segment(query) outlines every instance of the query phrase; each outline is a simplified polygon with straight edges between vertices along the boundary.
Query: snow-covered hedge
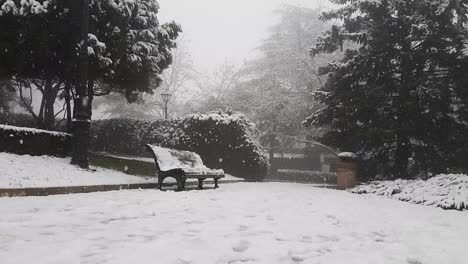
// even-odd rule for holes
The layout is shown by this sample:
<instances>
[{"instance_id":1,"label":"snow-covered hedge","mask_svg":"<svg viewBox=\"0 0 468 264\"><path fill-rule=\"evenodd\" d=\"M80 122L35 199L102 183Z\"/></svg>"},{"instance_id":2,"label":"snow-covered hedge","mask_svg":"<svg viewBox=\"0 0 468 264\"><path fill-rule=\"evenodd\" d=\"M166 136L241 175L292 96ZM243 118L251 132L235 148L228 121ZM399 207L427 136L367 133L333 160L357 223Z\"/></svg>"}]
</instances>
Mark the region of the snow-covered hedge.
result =
<instances>
[{"instance_id":1,"label":"snow-covered hedge","mask_svg":"<svg viewBox=\"0 0 468 264\"><path fill-rule=\"evenodd\" d=\"M299 170L279 169L275 173L271 173L267 179L276 180L291 182L316 183L314 184L332 184L336 183L336 173L325 173L318 171Z\"/></svg>"},{"instance_id":2,"label":"snow-covered hedge","mask_svg":"<svg viewBox=\"0 0 468 264\"><path fill-rule=\"evenodd\" d=\"M1 113L0 111L0 124L15 126L24 127L29 127L36 128L37 124L30 114L13 114L6 112Z\"/></svg>"},{"instance_id":3,"label":"snow-covered hedge","mask_svg":"<svg viewBox=\"0 0 468 264\"><path fill-rule=\"evenodd\" d=\"M18 154L27 154L35 156L42 155L61 156L61 157L65 156L70 152L72 145L71 139L72 139L71 135L65 133L45 131L37 129L20 127L5 125L0 125L0 152L6 152Z\"/></svg>"},{"instance_id":4,"label":"snow-covered hedge","mask_svg":"<svg viewBox=\"0 0 468 264\"><path fill-rule=\"evenodd\" d=\"M372 182L356 187L350 191L358 194L369 194L378 195L413 203L437 207L445 209L464 210L468 210L468 175L458 174L450 174L448 175L439 175L428 180L410 180L380 181Z\"/></svg>"},{"instance_id":5,"label":"snow-covered hedge","mask_svg":"<svg viewBox=\"0 0 468 264\"><path fill-rule=\"evenodd\" d=\"M230 174L250 180L262 180L268 174L269 166L268 156L258 141L259 136L254 124L250 123L242 114L230 113L215 113L191 115L184 119L147 121L124 119L115 119L95 121L92 127L92 141L91 145L94 151L141 156L149 155L143 147L147 143L196 152L201 156L205 164L211 168L219 168Z\"/></svg>"}]
</instances>

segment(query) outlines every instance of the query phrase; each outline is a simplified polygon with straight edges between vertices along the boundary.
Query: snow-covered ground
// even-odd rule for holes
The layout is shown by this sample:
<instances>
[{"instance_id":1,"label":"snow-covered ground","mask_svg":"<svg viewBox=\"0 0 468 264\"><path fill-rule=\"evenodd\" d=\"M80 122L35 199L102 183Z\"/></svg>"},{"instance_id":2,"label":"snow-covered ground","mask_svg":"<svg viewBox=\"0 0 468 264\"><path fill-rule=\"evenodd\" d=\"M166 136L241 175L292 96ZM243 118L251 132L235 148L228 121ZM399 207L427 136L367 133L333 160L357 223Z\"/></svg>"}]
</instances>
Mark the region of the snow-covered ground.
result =
<instances>
[{"instance_id":1,"label":"snow-covered ground","mask_svg":"<svg viewBox=\"0 0 468 264\"><path fill-rule=\"evenodd\" d=\"M156 177L140 177L128 175L121 172L107 169L91 167L97 171L84 170L70 164L70 158L60 158L45 156L38 156L20 155L5 153L0 153L0 188L24 188L47 187L78 186L106 185L119 184L128 184L157 183ZM229 175L219 181L244 181L242 179ZM165 183L176 183L173 178L165 180ZM192 179L188 181L198 181Z\"/></svg>"},{"instance_id":2,"label":"snow-covered ground","mask_svg":"<svg viewBox=\"0 0 468 264\"><path fill-rule=\"evenodd\" d=\"M351 190L351 192L361 194L367 194L383 196L404 201L447 209L468 210L468 175L458 174L451 174L449 175L440 175L426 181L422 180L404 180L388 181L372 182L368 184L361 185Z\"/></svg>"},{"instance_id":3,"label":"snow-covered ground","mask_svg":"<svg viewBox=\"0 0 468 264\"><path fill-rule=\"evenodd\" d=\"M221 189L189 192L129 191L27 198L0 198L0 259L2 264L45 263L139 263L198 263L202 264L221 263L265 263L392 264L466 264L468 260L466 246L468 235L468 213L411 204L383 198L358 195L347 192L314 188L308 185L271 183L240 183L223 185Z\"/></svg>"},{"instance_id":4,"label":"snow-covered ground","mask_svg":"<svg viewBox=\"0 0 468 264\"><path fill-rule=\"evenodd\" d=\"M107 169L97 168L95 172L81 169L75 166L70 165L70 158L60 158L45 156L34 157L27 155L20 155L5 153L0 153L0 188L17 188L40 187L82 186L99 185L119 184L154 183L158 181L154 178L150 177L145 178L132 176L119 172Z\"/></svg>"}]
</instances>

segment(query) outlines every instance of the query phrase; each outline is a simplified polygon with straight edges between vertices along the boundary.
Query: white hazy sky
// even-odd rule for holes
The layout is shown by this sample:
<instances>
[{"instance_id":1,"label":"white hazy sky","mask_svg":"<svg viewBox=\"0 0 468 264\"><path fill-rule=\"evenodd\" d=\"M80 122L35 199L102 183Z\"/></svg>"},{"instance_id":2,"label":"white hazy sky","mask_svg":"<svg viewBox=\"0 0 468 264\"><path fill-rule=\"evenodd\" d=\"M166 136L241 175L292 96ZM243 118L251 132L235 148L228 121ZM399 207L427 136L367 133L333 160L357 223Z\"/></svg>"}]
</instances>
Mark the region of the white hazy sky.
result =
<instances>
[{"instance_id":1,"label":"white hazy sky","mask_svg":"<svg viewBox=\"0 0 468 264\"><path fill-rule=\"evenodd\" d=\"M161 23L173 20L181 24L184 32L183 37L188 43L195 66L202 71L212 70L227 60L232 63L241 63L258 45L261 40L266 37L268 28L276 21L273 11L283 4L294 4L306 7L318 7L322 5L327 5L328 0L158 0L161 7L159 15Z\"/></svg>"}]
</instances>

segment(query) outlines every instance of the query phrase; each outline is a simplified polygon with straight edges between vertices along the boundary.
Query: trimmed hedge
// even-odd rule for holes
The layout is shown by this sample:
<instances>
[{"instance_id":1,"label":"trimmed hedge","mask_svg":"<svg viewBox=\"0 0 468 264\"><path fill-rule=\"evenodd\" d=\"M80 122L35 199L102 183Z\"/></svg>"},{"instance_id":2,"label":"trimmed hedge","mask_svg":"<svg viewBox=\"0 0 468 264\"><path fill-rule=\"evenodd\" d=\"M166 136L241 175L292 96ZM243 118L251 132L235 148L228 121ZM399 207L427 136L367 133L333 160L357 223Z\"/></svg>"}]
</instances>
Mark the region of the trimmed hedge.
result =
<instances>
[{"instance_id":1,"label":"trimmed hedge","mask_svg":"<svg viewBox=\"0 0 468 264\"><path fill-rule=\"evenodd\" d=\"M0 113L0 124L15 126L22 127L26 127L37 128L37 124L33 118L28 114L20 114L16 113L14 114L6 112L2 112L4 113Z\"/></svg>"},{"instance_id":2,"label":"trimmed hedge","mask_svg":"<svg viewBox=\"0 0 468 264\"><path fill-rule=\"evenodd\" d=\"M167 147L196 152L201 156L205 164L210 168L223 169L227 173L250 180L257 181L263 180L268 173L270 167L267 154L263 149L258 140L259 134L254 124L250 123L244 115L230 112L226 113L216 113L190 115L184 119L147 121L126 119L115 119L94 121L92 127L92 140L91 145L93 151L138 156L149 156L143 146L148 143Z\"/></svg>"},{"instance_id":3,"label":"trimmed hedge","mask_svg":"<svg viewBox=\"0 0 468 264\"><path fill-rule=\"evenodd\" d=\"M66 133L54 132L30 128L18 127L6 125L0 125L0 152L8 152L22 155L27 154L35 156L46 155L65 157L71 151L72 145L72 136Z\"/></svg>"}]
</instances>

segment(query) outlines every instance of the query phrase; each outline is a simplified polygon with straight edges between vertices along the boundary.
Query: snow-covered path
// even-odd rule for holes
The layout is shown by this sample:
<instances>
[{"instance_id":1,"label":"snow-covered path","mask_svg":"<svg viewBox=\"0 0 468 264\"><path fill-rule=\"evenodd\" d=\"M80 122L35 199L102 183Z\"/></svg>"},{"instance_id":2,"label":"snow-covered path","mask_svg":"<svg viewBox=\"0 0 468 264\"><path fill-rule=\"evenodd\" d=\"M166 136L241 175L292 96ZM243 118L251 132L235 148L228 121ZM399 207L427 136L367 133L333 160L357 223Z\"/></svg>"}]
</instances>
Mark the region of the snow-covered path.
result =
<instances>
[{"instance_id":1,"label":"snow-covered path","mask_svg":"<svg viewBox=\"0 0 468 264\"><path fill-rule=\"evenodd\" d=\"M382 198L356 195L340 191L317 189L307 185L270 183L222 184L221 189L189 192L131 191L28 198L0 198L0 260L1 264L22 263L139 263L201 263L285 263L368 264L391 263L414 264L463 264L468 263L468 213L420 206Z\"/></svg>"}]
</instances>

